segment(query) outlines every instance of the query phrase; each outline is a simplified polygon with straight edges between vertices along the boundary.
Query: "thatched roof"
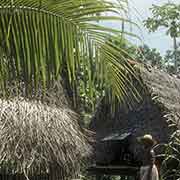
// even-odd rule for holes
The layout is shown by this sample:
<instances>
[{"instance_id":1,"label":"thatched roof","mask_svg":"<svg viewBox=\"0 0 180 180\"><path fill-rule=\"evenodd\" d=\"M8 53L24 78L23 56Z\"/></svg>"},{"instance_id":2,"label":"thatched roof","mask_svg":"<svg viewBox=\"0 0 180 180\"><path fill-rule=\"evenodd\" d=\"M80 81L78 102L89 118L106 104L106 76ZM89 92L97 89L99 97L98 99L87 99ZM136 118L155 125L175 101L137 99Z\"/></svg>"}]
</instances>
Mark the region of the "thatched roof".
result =
<instances>
[{"instance_id":1,"label":"thatched roof","mask_svg":"<svg viewBox=\"0 0 180 180\"><path fill-rule=\"evenodd\" d=\"M85 136L78 123L79 116L69 108L67 106L61 107L46 105L37 100L29 100L24 98L16 97L6 100L0 99L0 173L6 169L5 172L22 174L23 173L27 176L30 174L55 173L55 171L61 174L61 179L65 176L70 176L80 166L80 159L88 153L88 147Z\"/></svg>"},{"instance_id":2,"label":"thatched roof","mask_svg":"<svg viewBox=\"0 0 180 180\"><path fill-rule=\"evenodd\" d=\"M176 113L180 114L180 79L178 78L174 75L170 75L167 73L166 72L155 69L151 69L151 71L145 70L147 69L142 69L141 71L142 77L145 83L149 88L152 93L158 97L157 102L161 102L166 109L170 112L174 114Z\"/></svg>"},{"instance_id":3,"label":"thatched roof","mask_svg":"<svg viewBox=\"0 0 180 180\"><path fill-rule=\"evenodd\" d=\"M177 78L157 69L147 69L143 67L138 68L140 71L140 77L143 81L139 83L136 82L137 87L142 96L142 100L138 103L132 109L128 109L120 104L116 104L115 112L112 112L110 108L111 107L110 103L104 97L98 106L90 125L90 129L96 132L97 140L101 139L113 133L118 133L120 134L130 132L132 133L134 137L141 136L148 133L152 134L159 143L167 142L174 129L169 127L169 124L172 124L172 120L173 121L178 124L179 119L180 115L180 79ZM136 151L137 142L132 142L132 151ZM141 83L145 85L143 91L140 85ZM131 83L135 84L134 82ZM98 149L95 150L98 151Z\"/></svg>"}]
</instances>

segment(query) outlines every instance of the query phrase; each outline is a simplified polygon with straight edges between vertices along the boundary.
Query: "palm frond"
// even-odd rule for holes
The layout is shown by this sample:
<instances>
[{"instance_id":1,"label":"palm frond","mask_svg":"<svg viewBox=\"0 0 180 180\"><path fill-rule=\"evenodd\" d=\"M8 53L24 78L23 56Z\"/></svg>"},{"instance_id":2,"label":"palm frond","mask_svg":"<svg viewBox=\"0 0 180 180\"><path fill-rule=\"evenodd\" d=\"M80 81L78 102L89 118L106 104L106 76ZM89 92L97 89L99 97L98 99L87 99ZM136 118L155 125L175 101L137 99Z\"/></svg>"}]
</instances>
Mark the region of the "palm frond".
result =
<instances>
[{"instance_id":1,"label":"palm frond","mask_svg":"<svg viewBox=\"0 0 180 180\"><path fill-rule=\"evenodd\" d=\"M75 88L78 80L77 75L81 65L84 64L81 69L82 72L88 71L88 82L84 82L92 88L96 83L105 84L106 89L111 87L114 95L120 97L123 92L124 87L129 85L122 75L116 72L127 67L124 60L126 60L120 48L115 48L107 42L107 37L125 33L124 31L105 27L95 22L104 20L124 22L127 20L121 14L126 12L125 5L126 1L118 1L118 5L105 0L57 0L3 0L0 3L0 50L2 48L1 59L5 59L4 63L0 63L0 86L5 90L6 83L11 81L17 79L26 83L28 88L29 85L37 87L40 83L45 87L51 82L61 77L63 71L65 68L68 76L68 80ZM132 70L127 68L127 73L133 73ZM106 16L105 13L111 14ZM111 15L112 13L117 15Z\"/></svg>"}]
</instances>

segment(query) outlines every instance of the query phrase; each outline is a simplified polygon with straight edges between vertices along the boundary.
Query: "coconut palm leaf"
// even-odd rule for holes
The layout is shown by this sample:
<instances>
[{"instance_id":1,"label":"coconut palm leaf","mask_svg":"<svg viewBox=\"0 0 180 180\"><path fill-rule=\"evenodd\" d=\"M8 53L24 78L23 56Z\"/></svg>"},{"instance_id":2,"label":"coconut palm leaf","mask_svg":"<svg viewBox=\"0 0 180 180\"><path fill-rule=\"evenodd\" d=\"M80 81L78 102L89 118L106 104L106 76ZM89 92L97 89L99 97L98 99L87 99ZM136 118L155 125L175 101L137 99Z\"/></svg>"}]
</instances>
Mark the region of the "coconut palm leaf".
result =
<instances>
[{"instance_id":1,"label":"coconut palm leaf","mask_svg":"<svg viewBox=\"0 0 180 180\"><path fill-rule=\"evenodd\" d=\"M127 21L121 15L126 12L125 5L126 1L120 1L116 4L105 0L23 0L1 0L0 5L0 49L1 53L0 74L0 85L2 89L6 89L8 83L14 80L23 81L28 87L38 87L40 83L44 88L51 82L61 77L63 69L66 69L68 80L75 89L77 85L79 69L84 72L88 70L88 82L89 88L93 88L97 83L104 84L106 88L110 87L114 95L120 97L124 92L124 87L129 85L122 74L116 72L125 68L128 73L134 72L131 68L127 68L126 64L124 63L126 59L120 48L115 48L109 43L107 43L107 37L125 33L124 30L116 30L105 27L96 22L104 20L117 21ZM104 15L106 13L111 15ZM84 65L82 67L82 61Z\"/></svg>"}]
</instances>

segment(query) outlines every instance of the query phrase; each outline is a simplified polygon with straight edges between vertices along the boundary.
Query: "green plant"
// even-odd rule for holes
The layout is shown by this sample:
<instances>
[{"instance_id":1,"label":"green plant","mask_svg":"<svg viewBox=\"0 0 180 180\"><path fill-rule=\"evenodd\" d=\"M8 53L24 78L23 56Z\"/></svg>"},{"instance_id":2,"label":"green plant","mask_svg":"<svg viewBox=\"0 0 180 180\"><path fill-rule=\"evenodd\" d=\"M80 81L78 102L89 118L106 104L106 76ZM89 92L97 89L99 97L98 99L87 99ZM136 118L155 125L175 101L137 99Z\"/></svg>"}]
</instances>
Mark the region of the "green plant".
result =
<instances>
[{"instance_id":1,"label":"green plant","mask_svg":"<svg viewBox=\"0 0 180 180\"><path fill-rule=\"evenodd\" d=\"M137 59L139 59L144 62L149 64L154 67L155 66L159 68L162 68L163 64L163 59L161 55L156 48L151 48L147 45L142 45L144 46L140 46L139 49L140 52L137 53Z\"/></svg>"},{"instance_id":2,"label":"green plant","mask_svg":"<svg viewBox=\"0 0 180 180\"><path fill-rule=\"evenodd\" d=\"M145 22L144 20L145 26L151 32L155 32L158 28L163 27L167 29L166 33L173 39L174 49L174 60L175 70L177 71L178 62L177 53L177 39L180 35L180 20L179 22L180 16L180 5L177 5L173 3L167 3L161 6L153 5L153 7L151 9L152 13L152 17L149 17Z\"/></svg>"},{"instance_id":3,"label":"green plant","mask_svg":"<svg viewBox=\"0 0 180 180\"><path fill-rule=\"evenodd\" d=\"M82 82L84 86L82 92L92 94L94 88L97 84L102 85L107 89L111 89L112 94L120 98L122 94L126 94L125 87L130 85L126 77L121 73L116 73L125 69L129 73L133 74L133 70L128 65L122 49L114 46L107 40L107 36L115 36L118 34L129 34L122 30L118 30L106 27L96 22L107 21L112 21L129 22L121 15L126 12L126 1L113 3L105 0L68 0L64 1L52 0L12 0L6 1L4 0L0 2L0 44L1 58L0 69L0 88L6 90L14 79L17 83L22 82L26 85L27 93L32 93L32 89L40 87L46 88L58 79L63 79L67 87L68 91L71 90L70 96L77 104L78 88L79 84L78 73L80 72L83 77L87 73L88 79L84 78ZM108 15L110 12L117 15ZM88 92L85 88L89 88Z\"/></svg>"},{"instance_id":4,"label":"green plant","mask_svg":"<svg viewBox=\"0 0 180 180\"><path fill-rule=\"evenodd\" d=\"M180 179L180 130L177 129L179 123L180 117L178 114L174 116L176 119L174 122L174 117L172 120L169 128L173 128L172 129L174 132L171 136L168 144L163 145L165 149L165 153L161 155L163 158L164 159L161 166L161 173L160 171L161 178L162 180L166 180L170 179L175 180Z\"/></svg>"}]
</instances>

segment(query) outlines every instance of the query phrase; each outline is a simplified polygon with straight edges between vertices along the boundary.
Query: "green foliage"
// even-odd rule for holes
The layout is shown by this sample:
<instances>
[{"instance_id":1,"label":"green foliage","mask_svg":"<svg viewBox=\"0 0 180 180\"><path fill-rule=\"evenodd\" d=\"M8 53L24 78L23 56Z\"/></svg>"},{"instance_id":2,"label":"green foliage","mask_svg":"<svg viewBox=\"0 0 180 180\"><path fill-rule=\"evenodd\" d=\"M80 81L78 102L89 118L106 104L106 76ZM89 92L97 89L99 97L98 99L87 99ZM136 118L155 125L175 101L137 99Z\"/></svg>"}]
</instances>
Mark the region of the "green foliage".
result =
<instances>
[{"instance_id":1,"label":"green foliage","mask_svg":"<svg viewBox=\"0 0 180 180\"><path fill-rule=\"evenodd\" d=\"M153 5L153 7L151 9L152 13L152 17L151 18L149 17L145 22L145 28L146 26L148 30L149 29L150 32L152 32L156 31L159 27L163 27L167 28L167 34L171 36L172 37L179 37L180 35L180 5L178 5L171 3L167 3L161 6Z\"/></svg>"},{"instance_id":2,"label":"green foliage","mask_svg":"<svg viewBox=\"0 0 180 180\"><path fill-rule=\"evenodd\" d=\"M12 81L22 82L23 81L28 89L40 87L46 88L50 84L59 79L63 79L69 86L73 93L73 99L77 102L76 96L81 90L80 94L83 95L88 93L88 97L92 98L97 85L111 91L113 95L118 97L119 99L125 94L124 89L131 84L124 78L122 74L116 73L125 69L128 73L132 74L133 70L129 68L126 62L126 56L122 53L122 49L114 46L109 42L107 42L107 37L127 33L123 30L117 30L105 27L95 22L110 21L129 22L121 15L126 13L126 0L118 3L102 0L68 0L64 1L52 0L2 0L0 3L0 49L1 53L0 74L0 87L5 90ZM83 77L83 81L80 82L83 88L79 91L79 76ZM115 14L112 17L109 12Z\"/></svg>"},{"instance_id":3,"label":"green foliage","mask_svg":"<svg viewBox=\"0 0 180 180\"><path fill-rule=\"evenodd\" d=\"M142 61L151 65L151 66L155 66L159 68L162 68L163 64L163 58L156 48L150 48L149 46L145 45L139 47L139 53L138 51L137 56L136 58L141 60Z\"/></svg>"},{"instance_id":4,"label":"green foliage","mask_svg":"<svg viewBox=\"0 0 180 180\"><path fill-rule=\"evenodd\" d=\"M175 64L174 56L175 52L171 50L167 50L165 56L161 56L160 52L155 48L151 48L147 45L143 45L138 48L139 50L137 51L135 59L138 61L151 65L153 67L157 67L155 68L161 69L169 73L174 74L178 72L180 71L176 71ZM180 66L180 52L178 48L176 52L177 62L177 68L179 68Z\"/></svg>"},{"instance_id":5,"label":"green foliage","mask_svg":"<svg viewBox=\"0 0 180 180\"><path fill-rule=\"evenodd\" d=\"M123 37L125 36L120 35L122 36L112 37L109 38L110 42L121 49L122 49L122 52L126 58L130 59L134 59L136 56L136 55L138 48L129 41L128 40Z\"/></svg>"},{"instance_id":6,"label":"green foliage","mask_svg":"<svg viewBox=\"0 0 180 180\"><path fill-rule=\"evenodd\" d=\"M104 84L100 83L97 82L99 80L97 78L92 76L92 77L96 83L94 87L92 88L90 88L88 83L89 79L88 71L84 71L86 72L80 70L79 75L78 73L79 79L79 84L78 89L80 93L80 99L81 109L86 120L85 121L87 122L90 115L95 109L95 106L99 101L102 96L108 96L107 90ZM108 35L105 43L108 44L120 52L123 57L129 59L133 59L134 56L135 58L135 46L134 46L121 35L122 36L115 36L115 37ZM123 72L125 72L124 69L121 69L122 74L117 72L116 72L118 76L121 76L122 75L124 79L123 81L129 83L131 83L128 78ZM91 64L92 67L94 72L96 71L96 66L95 68L94 64ZM103 78L103 74L99 74L100 77ZM93 57L92 61L96 61L95 57L94 59ZM127 90L123 89L124 92L122 93L126 93L126 91ZM128 66L129 70L131 70L131 67ZM81 66L83 66L83 60ZM131 89L134 89L132 86ZM130 89L129 92L131 91Z\"/></svg>"},{"instance_id":7,"label":"green foliage","mask_svg":"<svg viewBox=\"0 0 180 180\"><path fill-rule=\"evenodd\" d=\"M176 131L175 131L171 137L170 142L170 143L166 145L166 150L164 156L164 160L162 164L161 171L161 179L166 180L170 179L174 179L175 180L180 178L180 131L178 130Z\"/></svg>"},{"instance_id":8,"label":"green foliage","mask_svg":"<svg viewBox=\"0 0 180 180\"><path fill-rule=\"evenodd\" d=\"M169 124L169 129L171 133L170 140L169 138L169 143L165 144L160 144L156 147L163 153L159 155L162 159L163 160L161 164L160 170L160 174L161 180L170 180L168 179L176 180L180 179L180 131L178 127L179 127L180 117L179 113L174 113L176 114L167 114L166 117L168 117L167 123Z\"/></svg>"},{"instance_id":9,"label":"green foliage","mask_svg":"<svg viewBox=\"0 0 180 180\"><path fill-rule=\"evenodd\" d=\"M167 68L166 68L169 73L176 73L175 66L174 58L175 54L175 52L171 50L167 50L165 55L164 60L166 64ZM176 52L177 60L177 66L179 69L180 65L180 51L178 48Z\"/></svg>"},{"instance_id":10,"label":"green foliage","mask_svg":"<svg viewBox=\"0 0 180 180\"><path fill-rule=\"evenodd\" d=\"M166 33L173 39L174 49L174 57L175 67L175 71L176 73L178 68L177 49L177 38L180 37L180 5L177 5L173 3L166 3L165 5L159 6L153 5L153 7L151 9L152 13L152 17L150 19L150 17L145 21L144 22L145 27L151 32L155 32L159 27L163 27L167 29Z\"/></svg>"}]
</instances>

